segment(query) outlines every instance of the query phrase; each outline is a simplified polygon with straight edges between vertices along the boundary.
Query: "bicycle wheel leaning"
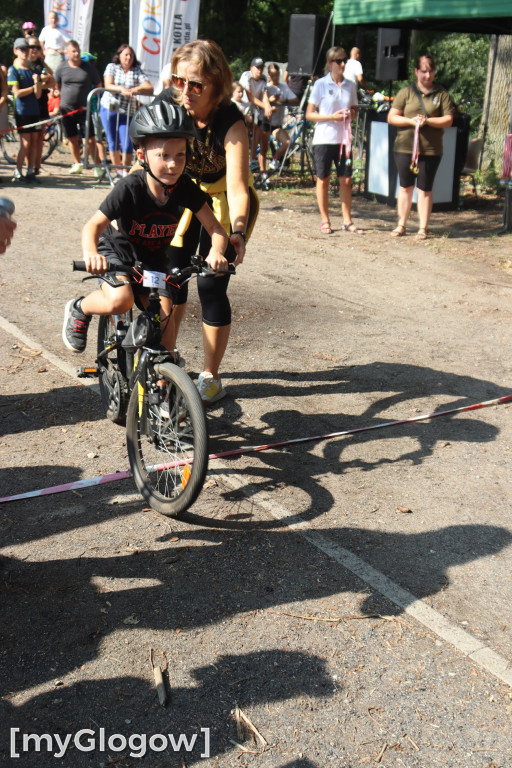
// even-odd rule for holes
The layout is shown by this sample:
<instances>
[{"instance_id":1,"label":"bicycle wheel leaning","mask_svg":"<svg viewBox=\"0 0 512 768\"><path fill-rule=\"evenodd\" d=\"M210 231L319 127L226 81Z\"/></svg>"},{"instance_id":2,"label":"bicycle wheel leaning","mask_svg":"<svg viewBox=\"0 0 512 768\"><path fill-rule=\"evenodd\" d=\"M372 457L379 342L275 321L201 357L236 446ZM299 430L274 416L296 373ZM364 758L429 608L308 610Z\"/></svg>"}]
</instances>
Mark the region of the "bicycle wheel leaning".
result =
<instances>
[{"instance_id":1,"label":"bicycle wheel leaning","mask_svg":"<svg viewBox=\"0 0 512 768\"><path fill-rule=\"evenodd\" d=\"M7 104L8 116L8 125L9 131L2 134L0 134L0 144L3 156L6 162L12 165L16 164L17 158L21 144L14 114L14 108L12 99L9 95Z\"/></svg>"},{"instance_id":2,"label":"bicycle wheel leaning","mask_svg":"<svg viewBox=\"0 0 512 768\"><path fill-rule=\"evenodd\" d=\"M128 382L123 372L125 368L125 361L119 360L119 355L123 354L122 350L115 348L116 340L116 329L112 316L99 316L97 349L98 355L97 361L101 399L108 418L116 424L124 424L129 398ZM127 329L130 320L128 314L120 316L119 322ZM106 350L110 350L107 354L101 354Z\"/></svg>"},{"instance_id":3,"label":"bicycle wheel leaning","mask_svg":"<svg viewBox=\"0 0 512 768\"><path fill-rule=\"evenodd\" d=\"M208 464L208 441L206 419L203 405L196 387L184 371L170 362L154 365L155 376L166 381L165 387L143 387L137 383L130 397L126 422L127 446L130 465L138 490L153 509L169 517L175 517L190 507L197 498L203 486Z\"/></svg>"}]
</instances>

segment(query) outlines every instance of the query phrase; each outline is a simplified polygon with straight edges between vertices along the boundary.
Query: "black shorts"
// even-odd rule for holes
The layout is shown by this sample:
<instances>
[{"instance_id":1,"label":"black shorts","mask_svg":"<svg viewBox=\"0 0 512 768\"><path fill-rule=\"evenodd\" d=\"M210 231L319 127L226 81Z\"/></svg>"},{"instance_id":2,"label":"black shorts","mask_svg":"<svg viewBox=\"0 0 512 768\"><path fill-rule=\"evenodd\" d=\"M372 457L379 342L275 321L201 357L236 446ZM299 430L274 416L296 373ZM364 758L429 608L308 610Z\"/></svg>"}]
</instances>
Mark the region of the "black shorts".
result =
<instances>
[{"instance_id":1,"label":"black shorts","mask_svg":"<svg viewBox=\"0 0 512 768\"><path fill-rule=\"evenodd\" d=\"M441 160L441 156L430 156L420 155L418 161L418 175L411 170L411 155L404 153L394 152L394 157L400 181L400 187L405 188L413 186L417 183L417 188L423 191L428 192L432 191L436 173Z\"/></svg>"},{"instance_id":2,"label":"black shorts","mask_svg":"<svg viewBox=\"0 0 512 768\"><path fill-rule=\"evenodd\" d=\"M110 246L100 240L98 246L98 253L105 257L110 267L116 267L116 275L124 275L132 277L126 269L126 264L118 254L111 250ZM137 296L149 295L150 288L131 281L130 282L137 305L141 309L141 305L137 300ZM165 259L158 267L145 265L144 268L168 274L170 270L170 265ZM172 298L173 290L169 285L162 289L159 288L159 295ZM133 263L128 266L134 266ZM100 280L100 286L103 281Z\"/></svg>"},{"instance_id":3,"label":"black shorts","mask_svg":"<svg viewBox=\"0 0 512 768\"><path fill-rule=\"evenodd\" d=\"M272 129L270 122L268 120L264 119L260 124L260 127L263 133L270 133Z\"/></svg>"},{"instance_id":4,"label":"black shorts","mask_svg":"<svg viewBox=\"0 0 512 768\"><path fill-rule=\"evenodd\" d=\"M352 174L352 151L350 154L350 162L348 162L345 153L345 144L341 148L341 157L340 154L340 145L328 144L313 145L313 156L316 176L321 179L329 178L331 171L332 164L334 163L338 177L350 178Z\"/></svg>"},{"instance_id":5,"label":"black shorts","mask_svg":"<svg viewBox=\"0 0 512 768\"><path fill-rule=\"evenodd\" d=\"M76 111L70 107L65 108L61 106L62 122L63 130L65 137L69 139L81 134L85 138L86 110L84 107L82 111ZM94 138L94 127L91 118L89 121L89 136ZM66 115L65 112L75 112L70 115Z\"/></svg>"},{"instance_id":6,"label":"black shorts","mask_svg":"<svg viewBox=\"0 0 512 768\"><path fill-rule=\"evenodd\" d=\"M15 116L16 124L20 132L28 133L39 132L41 131L41 126L31 127L24 129L21 127L24 125L29 125L33 123L37 123L40 119L40 115L20 115L16 114Z\"/></svg>"}]
</instances>

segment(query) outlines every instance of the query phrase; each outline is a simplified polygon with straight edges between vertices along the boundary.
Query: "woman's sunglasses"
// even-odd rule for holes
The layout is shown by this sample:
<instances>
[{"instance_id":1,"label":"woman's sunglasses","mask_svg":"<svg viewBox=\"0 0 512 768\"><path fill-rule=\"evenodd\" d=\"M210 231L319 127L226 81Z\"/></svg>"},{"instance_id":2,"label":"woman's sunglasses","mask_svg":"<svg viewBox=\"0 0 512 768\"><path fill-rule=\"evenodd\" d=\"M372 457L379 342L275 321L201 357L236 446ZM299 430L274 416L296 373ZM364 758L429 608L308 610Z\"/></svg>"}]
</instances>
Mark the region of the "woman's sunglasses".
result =
<instances>
[{"instance_id":1,"label":"woman's sunglasses","mask_svg":"<svg viewBox=\"0 0 512 768\"><path fill-rule=\"evenodd\" d=\"M40 45L31 45L28 47L32 50L42 50L42 46Z\"/></svg>"},{"instance_id":2,"label":"woman's sunglasses","mask_svg":"<svg viewBox=\"0 0 512 768\"><path fill-rule=\"evenodd\" d=\"M339 65L344 64L346 64L347 60L348 60L346 56L345 58L341 58L333 59L332 61Z\"/></svg>"},{"instance_id":3,"label":"woman's sunglasses","mask_svg":"<svg viewBox=\"0 0 512 768\"><path fill-rule=\"evenodd\" d=\"M172 75L172 84L181 91L183 91L187 85L189 93L196 95L200 95L205 87L205 84L174 75Z\"/></svg>"}]
</instances>

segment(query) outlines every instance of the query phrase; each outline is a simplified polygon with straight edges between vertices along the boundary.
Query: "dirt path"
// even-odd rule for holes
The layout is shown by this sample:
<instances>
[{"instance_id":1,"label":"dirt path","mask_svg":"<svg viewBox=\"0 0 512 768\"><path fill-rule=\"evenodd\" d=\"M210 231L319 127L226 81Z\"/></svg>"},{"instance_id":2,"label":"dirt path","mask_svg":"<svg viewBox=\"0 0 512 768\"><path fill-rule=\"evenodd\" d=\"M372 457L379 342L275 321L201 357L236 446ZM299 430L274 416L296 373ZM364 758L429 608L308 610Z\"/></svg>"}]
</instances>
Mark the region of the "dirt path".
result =
<instances>
[{"instance_id":1,"label":"dirt path","mask_svg":"<svg viewBox=\"0 0 512 768\"><path fill-rule=\"evenodd\" d=\"M86 735L60 759L46 752L23 754L22 765L139 765L142 747L132 734L147 734L147 765L259 766L265 768L318 768L372 764L415 767L492 768L510 765L511 661L511 505L512 409L506 406L362 433L351 438L306 442L211 464L206 489L187 517L173 522L146 510L129 481L2 505L1 652L3 762L9 763L8 729L17 727L15 746L22 747L22 733L73 735L82 728L94 731L95 750L83 751ZM235 322L222 374L231 395L209 413L212 452L362 427L488 400L512 392L510 237L498 238L501 206L482 202L480 208L433 216L434 237L424 243L388 237L395 220L392 209L356 197L354 219L368 230L361 239L339 231L340 220L333 216L334 235L322 237L311 189L263 193L261 217L245 263L230 287ZM1 260L0 391L2 496L127 469L123 431L103 419L96 394L67 373L83 360L65 350L60 338L63 303L84 289L69 263L79 256L80 227L108 191L89 178L71 179L60 164L50 165L41 187L5 190L16 202L19 225L14 246ZM199 307L193 296L180 343L191 375L201 370ZM147 655L151 646L158 662L167 654L170 704L159 708ZM151 734L198 735L192 752L158 751ZM238 704L268 742L243 740L230 713ZM122 737L101 748L99 730L133 739L121 752Z\"/></svg>"}]
</instances>

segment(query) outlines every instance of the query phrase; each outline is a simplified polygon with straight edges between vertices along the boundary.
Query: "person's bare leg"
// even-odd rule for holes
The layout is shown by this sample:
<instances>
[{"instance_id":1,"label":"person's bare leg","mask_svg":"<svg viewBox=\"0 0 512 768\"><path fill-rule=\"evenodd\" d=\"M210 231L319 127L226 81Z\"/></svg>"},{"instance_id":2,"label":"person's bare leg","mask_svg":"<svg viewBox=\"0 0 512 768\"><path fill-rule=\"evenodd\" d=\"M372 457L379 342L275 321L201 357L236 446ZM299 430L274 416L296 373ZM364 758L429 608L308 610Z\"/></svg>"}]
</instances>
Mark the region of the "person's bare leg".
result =
<instances>
[{"instance_id":1,"label":"person's bare leg","mask_svg":"<svg viewBox=\"0 0 512 768\"><path fill-rule=\"evenodd\" d=\"M352 181L350 177L338 177L339 185L339 192L341 204L341 208L343 223L347 226L352 223L351 214L352 191L351 186Z\"/></svg>"},{"instance_id":2,"label":"person's bare leg","mask_svg":"<svg viewBox=\"0 0 512 768\"><path fill-rule=\"evenodd\" d=\"M432 210L433 199L432 192L428 192L418 189L417 195L418 199L418 206L419 228L421 230L427 231L428 226Z\"/></svg>"},{"instance_id":3,"label":"person's bare leg","mask_svg":"<svg viewBox=\"0 0 512 768\"><path fill-rule=\"evenodd\" d=\"M187 303L179 305L174 305L172 313L168 325L165 331L165 342L163 337L162 342L166 348L173 352L177 345L177 339L182 320L185 314Z\"/></svg>"},{"instance_id":4,"label":"person's bare leg","mask_svg":"<svg viewBox=\"0 0 512 768\"><path fill-rule=\"evenodd\" d=\"M398 224L405 228L411 210L414 186L412 186L405 188L399 187L398 199L397 202Z\"/></svg>"},{"instance_id":5,"label":"person's bare leg","mask_svg":"<svg viewBox=\"0 0 512 768\"><path fill-rule=\"evenodd\" d=\"M131 286L127 282L127 286L113 288L103 283L101 288L94 291L90 294L82 299L80 307L82 312L87 315L97 314L100 315L121 314L128 311L133 305L134 298ZM117 275L118 279L123 280L123 276Z\"/></svg>"},{"instance_id":6,"label":"person's bare leg","mask_svg":"<svg viewBox=\"0 0 512 768\"><path fill-rule=\"evenodd\" d=\"M204 371L211 373L216 380L219 376L219 367L227 347L230 333L231 325L218 327L216 326L210 326L203 323L203 331Z\"/></svg>"},{"instance_id":7,"label":"person's bare leg","mask_svg":"<svg viewBox=\"0 0 512 768\"><path fill-rule=\"evenodd\" d=\"M24 132L19 132L20 142L20 148L17 157L16 163L18 171L21 173L23 168L24 161L28 158L30 147L30 138L31 134Z\"/></svg>"},{"instance_id":8,"label":"person's bare leg","mask_svg":"<svg viewBox=\"0 0 512 768\"><path fill-rule=\"evenodd\" d=\"M72 157L74 163L81 163L81 160L79 148L78 136L74 136L68 139L69 143L69 147Z\"/></svg>"},{"instance_id":9,"label":"person's bare leg","mask_svg":"<svg viewBox=\"0 0 512 768\"><path fill-rule=\"evenodd\" d=\"M329 182L329 177L325 178L317 178L316 183L316 197L322 223L329 221L328 198Z\"/></svg>"}]
</instances>

